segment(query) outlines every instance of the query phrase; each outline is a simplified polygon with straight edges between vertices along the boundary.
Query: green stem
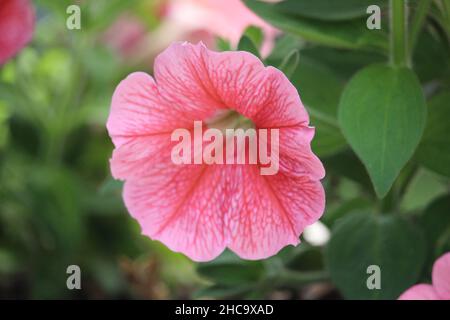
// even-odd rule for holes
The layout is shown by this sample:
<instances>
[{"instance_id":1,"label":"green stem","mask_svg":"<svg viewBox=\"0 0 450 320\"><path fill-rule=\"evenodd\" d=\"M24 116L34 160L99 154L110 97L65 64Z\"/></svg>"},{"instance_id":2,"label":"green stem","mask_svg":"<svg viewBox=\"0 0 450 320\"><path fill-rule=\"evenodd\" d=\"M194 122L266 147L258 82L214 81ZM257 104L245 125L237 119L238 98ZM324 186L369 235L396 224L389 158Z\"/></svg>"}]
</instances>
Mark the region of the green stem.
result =
<instances>
[{"instance_id":1,"label":"green stem","mask_svg":"<svg viewBox=\"0 0 450 320\"><path fill-rule=\"evenodd\" d=\"M47 128L44 132L46 132L42 135L41 142L43 145L42 155L44 160L47 164L57 165L60 163L62 155L63 147L63 140L59 134L55 130L51 128Z\"/></svg>"},{"instance_id":2,"label":"green stem","mask_svg":"<svg viewBox=\"0 0 450 320\"><path fill-rule=\"evenodd\" d=\"M415 13L414 18L411 24L411 31L409 41L409 52L413 52L420 31L426 18L428 12L430 8L432 1L433 0L422 0L418 2L418 5Z\"/></svg>"},{"instance_id":3,"label":"green stem","mask_svg":"<svg viewBox=\"0 0 450 320\"><path fill-rule=\"evenodd\" d=\"M391 189L388 193L379 203L379 213L383 214L384 215L389 215L395 213L398 205L397 200L397 192L394 185Z\"/></svg>"},{"instance_id":4,"label":"green stem","mask_svg":"<svg viewBox=\"0 0 450 320\"><path fill-rule=\"evenodd\" d=\"M391 8L391 49L391 63L395 66L399 67L403 67L408 66L409 62L406 42L407 42L406 35L406 1L402 0L390 0Z\"/></svg>"},{"instance_id":5,"label":"green stem","mask_svg":"<svg viewBox=\"0 0 450 320\"><path fill-rule=\"evenodd\" d=\"M449 32L450 34L450 0L443 0L443 5L445 13L444 13L446 20L447 23L446 24L447 29Z\"/></svg>"},{"instance_id":6,"label":"green stem","mask_svg":"<svg viewBox=\"0 0 450 320\"><path fill-rule=\"evenodd\" d=\"M410 162L405 167L401 173L399 178L400 182L399 181L398 195L399 199L404 196L407 191L408 187L416 175L418 170L418 167L416 163Z\"/></svg>"},{"instance_id":7,"label":"green stem","mask_svg":"<svg viewBox=\"0 0 450 320\"><path fill-rule=\"evenodd\" d=\"M402 198L406 192L409 185L412 180L416 174L417 170L417 165L411 162L403 168L398 177L394 183L391 189L384 199L381 200L379 208L382 214L387 214L396 213L398 210L401 203Z\"/></svg>"}]
</instances>

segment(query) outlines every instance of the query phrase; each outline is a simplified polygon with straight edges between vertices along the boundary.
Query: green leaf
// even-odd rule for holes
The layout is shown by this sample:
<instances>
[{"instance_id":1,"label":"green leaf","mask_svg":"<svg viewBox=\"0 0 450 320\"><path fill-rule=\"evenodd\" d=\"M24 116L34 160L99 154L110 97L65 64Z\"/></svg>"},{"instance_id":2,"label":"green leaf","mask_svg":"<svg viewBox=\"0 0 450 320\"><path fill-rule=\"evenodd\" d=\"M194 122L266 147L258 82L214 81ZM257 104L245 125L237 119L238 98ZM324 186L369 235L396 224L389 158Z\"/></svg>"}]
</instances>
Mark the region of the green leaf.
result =
<instances>
[{"instance_id":1,"label":"green leaf","mask_svg":"<svg viewBox=\"0 0 450 320\"><path fill-rule=\"evenodd\" d=\"M355 154L350 150L344 150L344 151L330 157L325 158L323 161L327 172L333 173L339 176L345 177L351 180L360 184L365 189L370 188L371 184L370 178L367 173L364 166Z\"/></svg>"},{"instance_id":2,"label":"green leaf","mask_svg":"<svg viewBox=\"0 0 450 320\"><path fill-rule=\"evenodd\" d=\"M318 61L307 57L301 57L298 67L295 73L292 77L292 81L299 91L303 102L309 109L313 116L323 119L325 121L337 126L337 112L340 97L344 87L340 81L329 68Z\"/></svg>"},{"instance_id":3,"label":"green leaf","mask_svg":"<svg viewBox=\"0 0 450 320\"><path fill-rule=\"evenodd\" d=\"M328 121L325 121L311 112L311 125L315 127L316 131L315 136L312 142L312 149L317 156L321 157L325 157L330 156L344 149L347 145L346 141L339 129L335 124Z\"/></svg>"},{"instance_id":4,"label":"green leaf","mask_svg":"<svg viewBox=\"0 0 450 320\"><path fill-rule=\"evenodd\" d=\"M228 286L237 286L247 283L253 283L259 280L263 275L264 271L264 267L262 263L257 261L243 261L229 251L226 251L215 260L207 263L202 263L198 264L197 271L200 275L212 281L216 284Z\"/></svg>"},{"instance_id":5,"label":"green leaf","mask_svg":"<svg viewBox=\"0 0 450 320\"><path fill-rule=\"evenodd\" d=\"M0 275L11 274L18 271L21 267L18 262L17 260L18 260L16 256L17 254L12 251L2 247L0 247Z\"/></svg>"},{"instance_id":6,"label":"green leaf","mask_svg":"<svg viewBox=\"0 0 450 320\"><path fill-rule=\"evenodd\" d=\"M260 49L262 45L264 40L264 36L263 31L258 27L254 26L250 26L245 29L244 34L246 36L253 42L256 48Z\"/></svg>"},{"instance_id":7,"label":"green leaf","mask_svg":"<svg viewBox=\"0 0 450 320\"><path fill-rule=\"evenodd\" d=\"M299 17L284 13L280 8L280 4L273 4L252 0L245 0L245 4L253 11L263 19L272 25L284 31L298 36L309 41L339 48L360 49L372 50L386 52L388 48L388 40L383 30L370 30L365 27L366 23L365 19L360 19L341 22L329 22Z\"/></svg>"},{"instance_id":8,"label":"green leaf","mask_svg":"<svg viewBox=\"0 0 450 320\"><path fill-rule=\"evenodd\" d=\"M447 44L436 36L427 30L423 32L419 35L418 42L413 54L413 67L422 82L425 83L437 79L441 79L450 73L450 52Z\"/></svg>"},{"instance_id":9,"label":"green leaf","mask_svg":"<svg viewBox=\"0 0 450 320\"><path fill-rule=\"evenodd\" d=\"M111 194L118 193L119 195L123 188L123 181L117 180L113 178L110 176L108 176L101 185L99 189L99 191L100 195Z\"/></svg>"},{"instance_id":10,"label":"green leaf","mask_svg":"<svg viewBox=\"0 0 450 320\"><path fill-rule=\"evenodd\" d=\"M209 287L200 289L195 292L193 298L196 299L208 298L217 299L221 299L240 296L246 293L252 289L252 286L235 286L231 287L216 285L214 285Z\"/></svg>"},{"instance_id":11,"label":"green leaf","mask_svg":"<svg viewBox=\"0 0 450 320\"><path fill-rule=\"evenodd\" d=\"M295 14L304 17L322 20L332 20L330 21L346 20L359 17L370 16L366 13L368 7L371 5L377 5L381 7L387 6L388 2L387 0L338 0L340 1L332 0L285 0L278 5L280 11L286 13Z\"/></svg>"},{"instance_id":12,"label":"green leaf","mask_svg":"<svg viewBox=\"0 0 450 320\"><path fill-rule=\"evenodd\" d=\"M287 270L299 271L303 271L301 272L307 271L311 272L312 271L323 270L323 253L321 247L315 247L311 246L307 247L306 246L306 243L301 244L307 248L304 249L304 250L287 261L286 266Z\"/></svg>"},{"instance_id":13,"label":"green leaf","mask_svg":"<svg viewBox=\"0 0 450 320\"><path fill-rule=\"evenodd\" d=\"M309 46L301 50L301 56L315 59L332 70L334 74L344 81L348 81L354 74L364 67L370 64L383 63L386 61L386 57L381 54L372 52L349 50L345 50L321 46Z\"/></svg>"},{"instance_id":14,"label":"green leaf","mask_svg":"<svg viewBox=\"0 0 450 320\"><path fill-rule=\"evenodd\" d=\"M249 26L245 31L238 44L238 50L250 52L259 58L261 58L259 51L263 42L264 38L263 32L260 28L253 26Z\"/></svg>"},{"instance_id":15,"label":"green leaf","mask_svg":"<svg viewBox=\"0 0 450 320\"><path fill-rule=\"evenodd\" d=\"M383 65L373 65L364 69L355 75L348 84L341 98L339 109L339 122L345 137L367 169L377 194L381 198L386 195L400 171L413 154L420 140L424 129L426 118L426 105L424 95L417 78L413 72L405 68L394 68Z\"/></svg>"},{"instance_id":16,"label":"green leaf","mask_svg":"<svg viewBox=\"0 0 450 320\"><path fill-rule=\"evenodd\" d=\"M291 78L292 83L295 85L299 92L302 100L308 110L311 117L311 125L316 127L316 133L312 143L312 148L314 152L320 156L327 156L335 153L341 150L346 146L346 142L340 131L337 120L337 109L343 86L330 69L318 62L310 58L301 57L297 68Z\"/></svg>"},{"instance_id":17,"label":"green leaf","mask_svg":"<svg viewBox=\"0 0 450 320\"><path fill-rule=\"evenodd\" d=\"M253 54L259 58L260 58L260 55L258 50L252 40L248 37L244 35L240 40L238 44L238 50L241 51L245 51Z\"/></svg>"},{"instance_id":18,"label":"green leaf","mask_svg":"<svg viewBox=\"0 0 450 320\"><path fill-rule=\"evenodd\" d=\"M286 56L278 68L279 69L289 78L291 78L291 77L297 68L300 59L299 52L298 50L294 50Z\"/></svg>"},{"instance_id":19,"label":"green leaf","mask_svg":"<svg viewBox=\"0 0 450 320\"><path fill-rule=\"evenodd\" d=\"M286 34L279 37L276 41L273 49L267 59L268 63L272 65L276 65L276 62L281 61L294 50L299 50L302 46L302 42L297 36Z\"/></svg>"},{"instance_id":20,"label":"green leaf","mask_svg":"<svg viewBox=\"0 0 450 320\"><path fill-rule=\"evenodd\" d=\"M447 91L437 95L429 101L429 114L426 127L423 138L417 152L417 157L420 163L429 169L446 176L450 178L450 96L450 92Z\"/></svg>"},{"instance_id":21,"label":"green leaf","mask_svg":"<svg viewBox=\"0 0 450 320\"><path fill-rule=\"evenodd\" d=\"M330 227L334 226L334 224L342 218L356 211L360 211L363 209L368 209L372 206L372 202L362 197L358 197L353 199L345 201L339 204L339 206L333 209L327 208L324 215L321 220L324 224Z\"/></svg>"},{"instance_id":22,"label":"green leaf","mask_svg":"<svg viewBox=\"0 0 450 320\"><path fill-rule=\"evenodd\" d=\"M448 187L445 182L445 180L435 173L424 168L420 168L415 175L410 181L402 197L400 205L400 209L405 212L419 212L424 210L426 206L437 198L447 193L448 191Z\"/></svg>"},{"instance_id":23,"label":"green leaf","mask_svg":"<svg viewBox=\"0 0 450 320\"><path fill-rule=\"evenodd\" d=\"M425 261L426 247L422 234L408 222L397 216L388 216L365 213L358 213L349 215L338 221L333 229L330 241L327 247L325 255L326 261L332 280L347 299L396 299L406 289L415 283L418 279ZM367 274L367 268L372 265L380 266L381 276L381 289L368 290L367 281L371 273Z\"/></svg>"},{"instance_id":24,"label":"green leaf","mask_svg":"<svg viewBox=\"0 0 450 320\"><path fill-rule=\"evenodd\" d=\"M432 249L436 246L440 239L442 237L446 235L446 233L450 232L450 195L446 195L439 198L433 202L426 208L421 217L421 225L425 233L426 238Z\"/></svg>"},{"instance_id":25,"label":"green leaf","mask_svg":"<svg viewBox=\"0 0 450 320\"><path fill-rule=\"evenodd\" d=\"M231 46L230 42L220 37L217 37L216 40L216 46L219 52L220 51L229 51L231 50Z\"/></svg>"}]
</instances>

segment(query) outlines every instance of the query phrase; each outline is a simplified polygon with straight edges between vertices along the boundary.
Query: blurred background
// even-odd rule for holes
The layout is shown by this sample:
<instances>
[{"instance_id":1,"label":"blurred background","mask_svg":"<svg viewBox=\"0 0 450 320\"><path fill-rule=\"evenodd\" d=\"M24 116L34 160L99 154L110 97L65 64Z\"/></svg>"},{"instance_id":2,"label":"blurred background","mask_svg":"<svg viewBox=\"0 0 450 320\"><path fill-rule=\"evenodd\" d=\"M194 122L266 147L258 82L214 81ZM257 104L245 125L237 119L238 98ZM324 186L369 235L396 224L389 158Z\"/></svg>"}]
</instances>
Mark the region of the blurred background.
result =
<instances>
[{"instance_id":1,"label":"blurred background","mask_svg":"<svg viewBox=\"0 0 450 320\"><path fill-rule=\"evenodd\" d=\"M360 68L369 63L384 61L383 42L386 38L382 31L375 36L380 39L370 50L355 51L350 48L329 48L298 35L288 34L257 17L239 1L212 1L123 0L35 0L33 4L37 15L33 38L29 45L0 69L0 298L85 298L132 299L213 298L338 299L342 297L331 283L324 267L323 249L334 221L352 211L372 206L377 203L365 169L348 147L336 124L336 108L345 83ZM327 176L324 182L327 191L327 208L322 222L307 232L300 247L287 247L275 257L264 261L242 261L228 251L212 263L196 264L180 254L173 253L160 243L141 236L138 224L128 215L121 198L122 184L110 177L109 160L113 147L105 127L112 94L118 82L131 72L139 70L152 73L153 58L172 42L177 40L202 41L211 49L224 50L237 48L252 51L255 43L266 63L284 68L299 91L311 114L312 122L318 129L313 148L325 163ZM418 214L429 202L449 193L449 179L433 170L414 167L414 173L399 207L408 214ZM448 76L448 47L425 31L415 60L416 70L424 84ZM80 265L82 277L82 290L68 290L66 268L70 265ZM81 30L68 30L66 9L72 3L81 7ZM288 67L299 56L295 69Z\"/></svg>"}]
</instances>

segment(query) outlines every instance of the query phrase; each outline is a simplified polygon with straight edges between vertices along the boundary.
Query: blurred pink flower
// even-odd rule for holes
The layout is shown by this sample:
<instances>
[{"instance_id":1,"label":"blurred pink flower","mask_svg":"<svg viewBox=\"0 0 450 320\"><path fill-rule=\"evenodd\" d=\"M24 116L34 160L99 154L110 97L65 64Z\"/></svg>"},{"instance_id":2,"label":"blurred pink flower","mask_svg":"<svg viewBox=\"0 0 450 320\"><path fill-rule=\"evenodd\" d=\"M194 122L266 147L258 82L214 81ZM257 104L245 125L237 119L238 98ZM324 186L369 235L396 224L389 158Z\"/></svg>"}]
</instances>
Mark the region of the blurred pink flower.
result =
<instances>
[{"instance_id":1,"label":"blurred pink flower","mask_svg":"<svg viewBox=\"0 0 450 320\"><path fill-rule=\"evenodd\" d=\"M133 217L140 223L143 234L162 242L174 251L181 252L198 262L214 259L227 247L244 259L262 259L275 254L286 245L297 245L303 229L318 220L323 213L325 198L320 180L324 177L324 169L320 161L311 151L310 144L315 130L308 126L309 118L296 89L279 69L264 66L254 55L244 52L216 52L208 50L203 44L174 43L155 59L154 78L144 73L133 73L120 83L113 96L107 127L115 147L110 164L113 176L117 179L125 180L123 195L126 206ZM271 176L260 176L260 165L174 165L171 159L171 151L174 144L171 140L171 132L179 127L192 130L194 121L202 121L213 127L218 113L250 119L255 128L279 128L279 172Z\"/></svg>"},{"instance_id":2,"label":"blurred pink flower","mask_svg":"<svg viewBox=\"0 0 450 320\"><path fill-rule=\"evenodd\" d=\"M122 57L125 58L132 57L144 39L148 32L146 26L135 16L129 13L124 13L118 17L116 21L109 27L107 31L103 34L102 39L106 44Z\"/></svg>"},{"instance_id":3,"label":"blurred pink flower","mask_svg":"<svg viewBox=\"0 0 450 320\"><path fill-rule=\"evenodd\" d=\"M419 284L412 287L402 294L399 298L399 300L450 300L450 251L442 256L434 263L432 273L432 285L428 284Z\"/></svg>"},{"instance_id":4,"label":"blurred pink flower","mask_svg":"<svg viewBox=\"0 0 450 320\"><path fill-rule=\"evenodd\" d=\"M270 52L274 43L275 37L278 33L278 31L260 18L244 5L241 0L171 0L171 5L169 6L167 18L169 22L179 26L180 30L188 31L197 30L205 30L216 36L219 36L230 41L233 47L236 47L245 29L250 26L256 26L261 28L265 36L265 40L261 51L263 56L267 56Z\"/></svg>"},{"instance_id":5,"label":"blurred pink flower","mask_svg":"<svg viewBox=\"0 0 450 320\"><path fill-rule=\"evenodd\" d=\"M16 54L31 40L34 28L35 18L34 9L29 0L0 0L0 65L5 63L5 62Z\"/></svg>"}]
</instances>

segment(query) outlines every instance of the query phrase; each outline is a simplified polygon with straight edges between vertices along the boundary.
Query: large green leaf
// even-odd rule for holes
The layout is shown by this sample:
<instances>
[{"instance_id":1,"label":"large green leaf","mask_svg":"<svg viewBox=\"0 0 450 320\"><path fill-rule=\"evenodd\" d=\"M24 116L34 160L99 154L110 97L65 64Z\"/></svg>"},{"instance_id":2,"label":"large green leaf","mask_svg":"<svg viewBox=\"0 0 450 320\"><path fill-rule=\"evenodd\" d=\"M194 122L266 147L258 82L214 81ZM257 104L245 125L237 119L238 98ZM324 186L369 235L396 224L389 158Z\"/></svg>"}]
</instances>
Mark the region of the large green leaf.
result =
<instances>
[{"instance_id":1,"label":"large green leaf","mask_svg":"<svg viewBox=\"0 0 450 320\"><path fill-rule=\"evenodd\" d=\"M418 79L413 72L405 68L395 68L384 65L372 65L362 70L353 77L347 86L341 98L339 109L339 122L346 138L367 169L377 194L381 198L386 195L400 171L413 154L422 136L426 120L426 105L424 95Z\"/></svg>"},{"instance_id":2,"label":"large green leaf","mask_svg":"<svg viewBox=\"0 0 450 320\"><path fill-rule=\"evenodd\" d=\"M388 216L365 213L350 214L339 221L336 224L326 251L326 261L332 280L347 299L396 299L402 292L415 283L418 279L425 261L426 246L422 234L413 226L398 216ZM380 266L381 275L381 288L369 290L367 286L367 280L371 274L367 273L367 268L372 265Z\"/></svg>"},{"instance_id":3,"label":"large green leaf","mask_svg":"<svg viewBox=\"0 0 450 320\"><path fill-rule=\"evenodd\" d=\"M417 157L420 163L432 170L443 175L450 177L450 92L446 91L434 97L429 103L429 114L427 124L423 138L417 152Z\"/></svg>"},{"instance_id":4,"label":"large green leaf","mask_svg":"<svg viewBox=\"0 0 450 320\"><path fill-rule=\"evenodd\" d=\"M306 40L334 47L343 48L372 50L386 52L388 47L388 40L383 30L370 30L364 26L366 23L364 19L359 19L340 22L329 22L317 20L309 18L305 18L289 14L282 11L279 4L273 4L252 0L245 0L245 4L253 11L262 18L274 26L284 31L298 36Z\"/></svg>"},{"instance_id":5,"label":"large green leaf","mask_svg":"<svg viewBox=\"0 0 450 320\"><path fill-rule=\"evenodd\" d=\"M359 17L368 16L367 12L367 8L372 5L377 5L384 8L389 2L386 0L322 0L284 0L278 6L280 11L314 19L336 21L341 20L345 20Z\"/></svg>"}]
</instances>

